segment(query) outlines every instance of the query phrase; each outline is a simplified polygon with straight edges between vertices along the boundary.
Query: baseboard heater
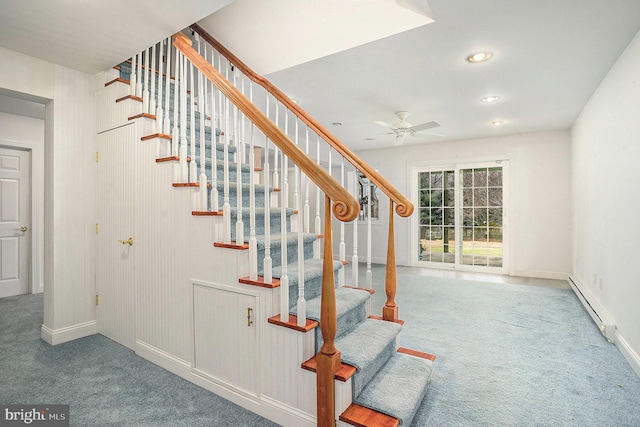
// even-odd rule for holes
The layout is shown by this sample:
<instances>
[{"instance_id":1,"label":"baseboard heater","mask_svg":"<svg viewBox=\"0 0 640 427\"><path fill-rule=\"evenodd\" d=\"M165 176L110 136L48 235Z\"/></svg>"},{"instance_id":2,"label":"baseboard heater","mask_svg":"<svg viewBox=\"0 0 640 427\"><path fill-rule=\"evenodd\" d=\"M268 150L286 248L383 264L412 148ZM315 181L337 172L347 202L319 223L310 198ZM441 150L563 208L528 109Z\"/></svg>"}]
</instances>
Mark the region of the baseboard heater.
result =
<instances>
[{"instance_id":1,"label":"baseboard heater","mask_svg":"<svg viewBox=\"0 0 640 427\"><path fill-rule=\"evenodd\" d=\"M610 342L615 343L615 336L616 326L612 320L600 310L596 310L582 291L578 285L576 279L569 274L569 281L570 285L588 313L599 328L604 337Z\"/></svg>"}]
</instances>

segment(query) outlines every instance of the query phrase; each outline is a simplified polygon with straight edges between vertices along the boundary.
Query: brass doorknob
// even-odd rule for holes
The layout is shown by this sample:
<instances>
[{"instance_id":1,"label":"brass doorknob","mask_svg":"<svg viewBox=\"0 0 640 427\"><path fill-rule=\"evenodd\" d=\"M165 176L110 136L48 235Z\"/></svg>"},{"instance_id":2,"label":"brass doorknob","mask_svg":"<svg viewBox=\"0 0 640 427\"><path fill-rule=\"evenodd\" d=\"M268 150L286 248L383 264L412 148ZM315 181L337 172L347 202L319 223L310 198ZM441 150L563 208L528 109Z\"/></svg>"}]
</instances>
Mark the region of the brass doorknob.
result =
<instances>
[{"instance_id":1,"label":"brass doorknob","mask_svg":"<svg viewBox=\"0 0 640 427\"><path fill-rule=\"evenodd\" d=\"M28 227L26 226L22 226L21 228L20 226L20 231L23 232L24 232L28 231Z\"/></svg>"},{"instance_id":2,"label":"brass doorknob","mask_svg":"<svg viewBox=\"0 0 640 427\"><path fill-rule=\"evenodd\" d=\"M129 244L127 245L131 246L133 245L133 241L132 237L130 237L126 240L118 240L118 242L124 244Z\"/></svg>"}]
</instances>

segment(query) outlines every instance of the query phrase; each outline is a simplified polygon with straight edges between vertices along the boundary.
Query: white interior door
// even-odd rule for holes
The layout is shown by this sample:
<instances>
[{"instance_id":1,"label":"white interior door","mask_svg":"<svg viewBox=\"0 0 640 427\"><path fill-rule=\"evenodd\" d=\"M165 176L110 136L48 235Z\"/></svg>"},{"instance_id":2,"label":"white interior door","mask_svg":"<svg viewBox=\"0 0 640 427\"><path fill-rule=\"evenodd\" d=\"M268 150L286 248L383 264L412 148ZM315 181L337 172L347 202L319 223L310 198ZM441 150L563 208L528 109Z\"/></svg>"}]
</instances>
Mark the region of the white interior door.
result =
<instances>
[{"instance_id":1,"label":"white interior door","mask_svg":"<svg viewBox=\"0 0 640 427\"><path fill-rule=\"evenodd\" d=\"M2 147L0 151L0 297L10 296L29 293L30 287L29 271L30 261L29 254L30 240L30 197L31 192L30 181L30 168L31 164L30 151L14 148Z\"/></svg>"},{"instance_id":2,"label":"white interior door","mask_svg":"<svg viewBox=\"0 0 640 427\"><path fill-rule=\"evenodd\" d=\"M98 221L96 283L98 302L96 314L97 332L133 350L135 346L135 260L136 256L134 211L136 192L135 183L137 151L139 143L135 138L134 126L126 126L98 135L99 159L98 164ZM131 244L126 243L131 238Z\"/></svg>"}]
</instances>

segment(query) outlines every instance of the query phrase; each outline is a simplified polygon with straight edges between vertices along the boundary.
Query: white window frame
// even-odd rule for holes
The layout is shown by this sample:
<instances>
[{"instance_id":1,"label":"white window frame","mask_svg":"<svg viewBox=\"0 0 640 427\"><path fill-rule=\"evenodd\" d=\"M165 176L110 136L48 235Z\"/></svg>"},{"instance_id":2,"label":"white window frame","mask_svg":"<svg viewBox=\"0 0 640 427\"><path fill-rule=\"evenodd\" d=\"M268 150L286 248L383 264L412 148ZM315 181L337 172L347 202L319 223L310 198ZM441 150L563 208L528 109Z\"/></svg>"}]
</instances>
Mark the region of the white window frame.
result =
<instances>
[{"instance_id":1,"label":"white window frame","mask_svg":"<svg viewBox=\"0 0 640 427\"><path fill-rule=\"evenodd\" d=\"M510 198L509 159L460 162L448 162L411 165L409 169L410 194L411 200L417 211L419 206L419 173L453 170L456 186L454 207L456 220L454 226L455 234L455 263L425 261L420 260L417 248L419 244L419 216L417 212L412 216L411 220L409 245L410 262L412 266L486 273L503 274L508 274L510 270L511 247L510 242ZM461 255L462 222L461 218L462 212L462 193L459 188L461 170L473 168L490 168L492 167L501 167L503 184L503 208L502 241L503 248L502 267L493 267L462 264Z\"/></svg>"}]
</instances>

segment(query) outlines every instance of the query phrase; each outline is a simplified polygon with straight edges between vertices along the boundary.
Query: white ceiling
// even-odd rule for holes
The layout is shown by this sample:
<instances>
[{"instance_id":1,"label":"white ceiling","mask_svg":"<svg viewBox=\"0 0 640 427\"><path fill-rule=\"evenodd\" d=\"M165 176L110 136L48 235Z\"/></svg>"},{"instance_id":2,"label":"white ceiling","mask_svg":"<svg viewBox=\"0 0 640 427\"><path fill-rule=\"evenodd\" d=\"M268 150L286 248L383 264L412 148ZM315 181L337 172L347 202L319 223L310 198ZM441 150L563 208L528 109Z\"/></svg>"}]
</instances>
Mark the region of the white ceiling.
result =
<instances>
[{"instance_id":1,"label":"white ceiling","mask_svg":"<svg viewBox=\"0 0 640 427\"><path fill-rule=\"evenodd\" d=\"M164 0L111 0L95 1L59 0L0 0L0 46L24 54L91 74L103 71L136 53L218 10L234 0L190 0L186 1Z\"/></svg>"},{"instance_id":2,"label":"white ceiling","mask_svg":"<svg viewBox=\"0 0 640 427\"><path fill-rule=\"evenodd\" d=\"M391 146L394 138L373 121L396 122L395 111L408 110L412 124L435 120L443 126L432 130L444 137L410 138L407 143L453 140L554 129L569 128L605 74L640 28L640 0L563 0L428 0L428 8L436 22L426 25L429 19L396 6L395 0L268 0L239 0L220 10L232 0L118 0L83 2L68 0L1 0L0 5L0 46L90 73L100 72L197 20L213 35L225 24L224 34L217 35L247 64L263 74L355 150ZM470 52L489 49L495 55L490 62L472 65L464 60ZM502 97L495 104L481 104L479 99L490 94ZM386 19L366 15L380 10ZM383 38L363 45L363 33L370 39ZM504 120L502 127L492 127L491 121ZM312 27L305 11L313 11ZM319 1L331 7L317 8ZM334 122L342 122L340 127L330 126ZM218 14L204 18L219 9Z\"/></svg>"},{"instance_id":3,"label":"white ceiling","mask_svg":"<svg viewBox=\"0 0 640 427\"><path fill-rule=\"evenodd\" d=\"M407 138L405 143L454 140L569 128L605 75L640 28L640 0L545 0L525 1L503 0L428 0L435 22L406 32L270 74L266 77L284 91L349 146L356 150L393 146L394 137L372 121L397 122L394 112L405 109L411 113L407 120L414 124L435 120L442 126L431 131L444 137ZM494 55L489 62L472 64L466 61L467 55L478 50L490 50ZM502 98L494 104L481 103L480 98L496 94ZM503 126L492 126L491 121L504 120ZM342 122L342 127L330 126L335 122Z\"/></svg>"}]
</instances>

